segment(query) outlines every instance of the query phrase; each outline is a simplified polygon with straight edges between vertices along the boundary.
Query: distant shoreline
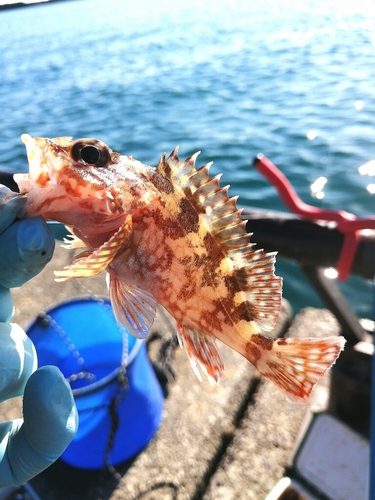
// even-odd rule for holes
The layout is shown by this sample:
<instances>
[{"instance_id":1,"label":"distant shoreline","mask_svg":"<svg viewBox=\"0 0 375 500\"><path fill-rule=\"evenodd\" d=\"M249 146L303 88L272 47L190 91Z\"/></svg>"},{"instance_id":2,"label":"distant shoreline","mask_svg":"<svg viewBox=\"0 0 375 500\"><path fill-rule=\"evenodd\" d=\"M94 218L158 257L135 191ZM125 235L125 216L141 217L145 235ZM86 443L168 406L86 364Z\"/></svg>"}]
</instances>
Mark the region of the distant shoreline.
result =
<instances>
[{"instance_id":1,"label":"distant shoreline","mask_svg":"<svg viewBox=\"0 0 375 500\"><path fill-rule=\"evenodd\" d=\"M60 2L66 0L33 0L29 1L22 2L24 1L19 1L12 3L0 3L0 11L3 10L8 10L18 8L27 7L52 3Z\"/></svg>"}]
</instances>

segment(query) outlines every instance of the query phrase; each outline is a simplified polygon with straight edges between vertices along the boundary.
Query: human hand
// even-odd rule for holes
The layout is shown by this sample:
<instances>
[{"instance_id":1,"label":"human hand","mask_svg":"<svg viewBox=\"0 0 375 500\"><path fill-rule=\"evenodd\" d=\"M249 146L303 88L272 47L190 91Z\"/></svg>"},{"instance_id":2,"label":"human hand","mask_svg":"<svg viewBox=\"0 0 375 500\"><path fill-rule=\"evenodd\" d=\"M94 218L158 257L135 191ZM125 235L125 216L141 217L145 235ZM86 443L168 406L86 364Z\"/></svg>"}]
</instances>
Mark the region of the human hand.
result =
<instances>
[{"instance_id":1,"label":"human hand","mask_svg":"<svg viewBox=\"0 0 375 500\"><path fill-rule=\"evenodd\" d=\"M25 219L17 220L17 214L27 199L0 185L0 402L23 394L23 418L0 424L0 487L23 484L52 464L58 458L74 437L78 424L77 413L70 387L57 367L47 366L37 369L37 358L34 346L20 326L9 322L13 313L13 303L9 288L20 286L40 272L52 257L54 246L54 239L45 222L40 218Z\"/></svg>"}]
</instances>

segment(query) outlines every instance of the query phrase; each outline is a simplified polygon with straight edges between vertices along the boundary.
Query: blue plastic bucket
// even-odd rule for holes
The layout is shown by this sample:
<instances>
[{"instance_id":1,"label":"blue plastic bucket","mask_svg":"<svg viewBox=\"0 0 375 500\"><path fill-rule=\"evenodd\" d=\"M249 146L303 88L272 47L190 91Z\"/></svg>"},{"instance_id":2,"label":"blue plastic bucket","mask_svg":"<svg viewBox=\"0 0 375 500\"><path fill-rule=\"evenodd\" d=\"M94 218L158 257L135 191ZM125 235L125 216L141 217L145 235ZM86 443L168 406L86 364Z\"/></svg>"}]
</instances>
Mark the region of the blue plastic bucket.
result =
<instances>
[{"instance_id":1,"label":"blue plastic bucket","mask_svg":"<svg viewBox=\"0 0 375 500\"><path fill-rule=\"evenodd\" d=\"M115 465L134 456L146 446L155 434L161 422L164 403L162 392L146 353L146 346L144 342L129 335L124 327L117 324L108 300L90 298L77 298L57 305L38 317L27 329L27 333L34 343L38 356L39 366L56 365L71 384L79 416L79 426L76 436L61 457L65 462L76 467L88 469L96 469L102 467L107 457ZM124 370L127 381L123 399L118 403L116 409L119 420L111 451L106 458L112 421L110 407L119 392L119 377Z\"/></svg>"}]
</instances>

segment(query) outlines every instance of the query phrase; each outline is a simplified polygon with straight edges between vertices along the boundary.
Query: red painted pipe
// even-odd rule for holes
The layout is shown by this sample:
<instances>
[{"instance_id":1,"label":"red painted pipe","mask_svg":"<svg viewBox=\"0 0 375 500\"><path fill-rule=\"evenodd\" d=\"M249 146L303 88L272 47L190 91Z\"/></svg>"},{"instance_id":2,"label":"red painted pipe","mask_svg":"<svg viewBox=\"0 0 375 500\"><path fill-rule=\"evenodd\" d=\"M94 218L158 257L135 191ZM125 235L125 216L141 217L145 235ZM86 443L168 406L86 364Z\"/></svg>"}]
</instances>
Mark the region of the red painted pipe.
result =
<instances>
[{"instance_id":1,"label":"red painted pipe","mask_svg":"<svg viewBox=\"0 0 375 500\"><path fill-rule=\"evenodd\" d=\"M338 279L345 280L349 275L357 249L359 238L359 231L365 229L375 229L375 217L363 218L357 218L355 215L342 210L334 211L336 210L321 209L311 205L307 204L301 200L284 174L267 158L260 153L254 160L254 165L271 184L275 186L281 198L289 209L294 213L299 215L306 219L313 220L324 220L336 222L338 230L344 234L344 241L337 265Z\"/></svg>"}]
</instances>

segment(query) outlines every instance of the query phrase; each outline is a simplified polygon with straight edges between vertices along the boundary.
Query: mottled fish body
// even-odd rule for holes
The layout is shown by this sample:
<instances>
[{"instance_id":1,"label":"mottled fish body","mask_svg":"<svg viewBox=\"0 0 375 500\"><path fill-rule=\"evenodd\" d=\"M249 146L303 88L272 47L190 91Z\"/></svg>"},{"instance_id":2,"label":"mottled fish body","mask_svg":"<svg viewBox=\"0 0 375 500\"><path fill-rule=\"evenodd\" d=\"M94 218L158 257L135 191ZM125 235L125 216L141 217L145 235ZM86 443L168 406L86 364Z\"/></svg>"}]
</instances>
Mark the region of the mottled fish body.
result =
<instances>
[{"instance_id":1,"label":"mottled fish body","mask_svg":"<svg viewBox=\"0 0 375 500\"><path fill-rule=\"evenodd\" d=\"M28 195L24 216L42 215L45 219L54 219L69 226L74 236L68 247L72 248L87 247L69 267L56 273L58 281L95 275L104 270L108 271L110 296L116 319L127 327L131 334L144 338L154 320L157 303L161 304L176 320L178 336L199 379L201 369L213 384L219 382L224 366L214 340L220 340L247 358L265 376L295 400L306 401L316 383L337 358L345 343L341 336L324 339L272 339L261 333L274 327L280 310L282 287L281 279L274 274L275 255L254 249L234 197L228 198L228 187L220 188L220 176L209 177L209 164L196 169L196 154L181 162L176 148L168 158L163 155L156 169L127 156L121 156L97 139L80 139L74 142L68 137L51 139L24 137L29 159L29 174L17 174L15 178L22 192Z\"/></svg>"}]
</instances>

